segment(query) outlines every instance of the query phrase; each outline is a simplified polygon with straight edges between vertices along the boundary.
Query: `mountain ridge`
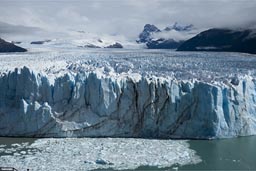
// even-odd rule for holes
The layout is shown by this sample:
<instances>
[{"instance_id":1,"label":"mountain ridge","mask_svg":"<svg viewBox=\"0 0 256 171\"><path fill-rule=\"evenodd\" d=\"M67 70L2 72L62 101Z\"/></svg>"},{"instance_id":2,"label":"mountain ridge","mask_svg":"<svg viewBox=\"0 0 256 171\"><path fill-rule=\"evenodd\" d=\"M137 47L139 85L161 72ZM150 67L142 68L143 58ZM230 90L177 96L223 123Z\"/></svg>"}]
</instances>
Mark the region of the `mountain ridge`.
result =
<instances>
[{"instance_id":1,"label":"mountain ridge","mask_svg":"<svg viewBox=\"0 0 256 171\"><path fill-rule=\"evenodd\" d=\"M256 54L256 34L255 30L249 29L244 29L234 30L226 28L213 28L202 32L198 34L192 38L184 42L177 50L178 51L214 51L235 52L239 52Z\"/></svg>"},{"instance_id":2,"label":"mountain ridge","mask_svg":"<svg viewBox=\"0 0 256 171\"><path fill-rule=\"evenodd\" d=\"M0 38L0 53L11 52L26 52L27 50L21 47L17 46L12 43L7 42L4 40Z\"/></svg>"}]
</instances>

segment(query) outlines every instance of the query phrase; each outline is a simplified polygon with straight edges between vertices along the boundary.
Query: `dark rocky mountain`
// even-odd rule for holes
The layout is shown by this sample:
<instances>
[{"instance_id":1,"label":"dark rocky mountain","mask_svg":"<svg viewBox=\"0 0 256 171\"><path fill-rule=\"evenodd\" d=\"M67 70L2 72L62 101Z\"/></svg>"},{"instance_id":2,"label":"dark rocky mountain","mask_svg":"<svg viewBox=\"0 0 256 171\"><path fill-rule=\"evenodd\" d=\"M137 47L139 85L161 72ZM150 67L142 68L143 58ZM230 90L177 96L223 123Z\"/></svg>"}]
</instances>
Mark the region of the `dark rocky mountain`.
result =
<instances>
[{"instance_id":1,"label":"dark rocky mountain","mask_svg":"<svg viewBox=\"0 0 256 171\"><path fill-rule=\"evenodd\" d=\"M11 41L12 44L21 44L23 42L19 41Z\"/></svg>"},{"instance_id":2,"label":"dark rocky mountain","mask_svg":"<svg viewBox=\"0 0 256 171\"><path fill-rule=\"evenodd\" d=\"M43 44L49 42L51 42L51 40L43 40L41 41L33 41L29 44L37 44L38 45Z\"/></svg>"},{"instance_id":3,"label":"dark rocky mountain","mask_svg":"<svg viewBox=\"0 0 256 171\"><path fill-rule=\"evenodd\" d=\"M104 48L123 48L123 46L119 43L116 42L115 44L111 45L110 45Z\"/></svg>"},{"instance_id":4,"label":"dark rocky mountain","mask_svg":"<svg viewBox=\"0 0 256 171\"><path fill-rule=\"evenodd\" d=\"M254 30L237 30L223 29L219 29L213 28L215 29L211 29L204 31L200 33L194 37L184 42L177 50L180 51L217 51L236 52L252 53L256 54L256 31Z\"/></svg>"},{"instance_id":5,"label":"dark rocky mountain","mask_svg":"<svg viewBox=\"0 0 256 171\"><path fill-rule=\"evenodd\" d=\"M4 40L0 38L0 53L11 52L26 52L27 50L18 46L15 45L11 43L7 42Z\"/></svg>"},{"instance_id":6,"label":"dark rocky mountain","mask_svg":"<svg viewBox=\"0 0 256 171\"><path fill-rule=\"evenodd\" d=\"M183 42L184 41L179 41L179 42L172 39L159 39L157 40L153 40L146 43L147 47L150 49L177 49Z\"/></svg>"},{"instance_id":7,"label":"dark rocky mountain","mask_svg":"<svg viewBox=\"0 0 256 171\"><path fill-rule=\"evenodd\" d=\"M143 31L139 34L139 40L136 41L139 43L145 43L151 40L151 35L154 33L160 32L162 31L155 26L156 25L146 24L144 27Z\"/></svg>"},{"instance_id":8,"label":"dark rocky mountain","mask_svg":"<svg viewBox=\"0 0 256 171\"><path fill-rule=\"evenodd\" d=\"M164 33L163 35L171 31L182 32L185 34L193 29L194 26L190 24L191 25L181 25L176 22L171 26L167 27L166 28L162 30L158 29L155 25L147 24L144 27L143 31L139 34L139 38L137 41L137 43L146 43L147 48L152 49L176 49L186 40L181 40L177 41L173 39L175 38L168 38L155 36L159 33Z\"/></svg>"}]
</instances>

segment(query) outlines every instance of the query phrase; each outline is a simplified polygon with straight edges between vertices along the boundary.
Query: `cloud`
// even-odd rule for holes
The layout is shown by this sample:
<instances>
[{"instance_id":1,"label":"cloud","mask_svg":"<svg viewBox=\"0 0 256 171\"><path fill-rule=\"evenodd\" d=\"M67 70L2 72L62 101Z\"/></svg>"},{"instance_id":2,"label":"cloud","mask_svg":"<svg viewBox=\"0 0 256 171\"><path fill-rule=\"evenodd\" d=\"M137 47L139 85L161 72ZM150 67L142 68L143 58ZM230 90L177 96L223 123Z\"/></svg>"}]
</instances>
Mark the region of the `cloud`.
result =
<instances>
[{"instance_id":1,"label":"cloud","mask_svg":"<svg viewBox=\"0 0 256 171\"><path fill-rule=\"evenodd\" d=\"M191 38L196 35L196 34L200 32L201 31L195 30L183 32L175 31L176 30L172 30L170 31L164 31L157 33L156 33L152 35L153 39L155 39L155 40L163 38L164 39L172 39L176 41L182 41L187 40Z\"/></svg>"},{"instance_id":2,"label":"cloud","mask_svg":"<svg viewBox=\"0 0 256 171\"><path fill-rule=\"evenodd\" d=\"M154 24L161 28L163 28L175 22L175 21L187 24L192 24L199 28L224 27L248 27L256 24L255 14L256 8L256 1L250 0L190 0L119 0L109 0L107 1L97 0L34 0L0 0L1 5L0 8L1 13L0 17L0 21L12 24L34 27L39 27L51 31L57 31L61 32L73 30L83 30L88 32L124 35L129 38L134 39L141 31L146 23Z\"/></svg>"}]
</instances>

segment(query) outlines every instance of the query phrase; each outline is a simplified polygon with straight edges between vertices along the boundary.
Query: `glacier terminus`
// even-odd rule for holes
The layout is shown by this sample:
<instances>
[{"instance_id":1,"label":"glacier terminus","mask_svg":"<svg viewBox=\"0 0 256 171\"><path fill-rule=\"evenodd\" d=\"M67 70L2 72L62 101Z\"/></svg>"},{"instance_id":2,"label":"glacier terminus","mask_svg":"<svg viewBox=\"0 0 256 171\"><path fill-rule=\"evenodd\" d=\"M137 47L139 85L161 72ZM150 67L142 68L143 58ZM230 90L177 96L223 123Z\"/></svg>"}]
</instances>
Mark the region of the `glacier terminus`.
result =
<instances>
[{"instance_id":1,"label":"glacier terminus","mask_svg":"<svg viewBox=\"0 0 256 171\"><path fill-rule=\"evenodd\" d=\"M30 52L22 54L0 54L1 63L0 76L0 136L29 137L125 137L148 138L181 138L204 139L225 138L252 135L256 135L256 91L255 68L256 60L255 55L251 55L239 53L176 52L172 51L145 50L117 50L113 51L104 49L96 51L92 50L62 51L52 51Z\"/></svg>"}]
</instances>

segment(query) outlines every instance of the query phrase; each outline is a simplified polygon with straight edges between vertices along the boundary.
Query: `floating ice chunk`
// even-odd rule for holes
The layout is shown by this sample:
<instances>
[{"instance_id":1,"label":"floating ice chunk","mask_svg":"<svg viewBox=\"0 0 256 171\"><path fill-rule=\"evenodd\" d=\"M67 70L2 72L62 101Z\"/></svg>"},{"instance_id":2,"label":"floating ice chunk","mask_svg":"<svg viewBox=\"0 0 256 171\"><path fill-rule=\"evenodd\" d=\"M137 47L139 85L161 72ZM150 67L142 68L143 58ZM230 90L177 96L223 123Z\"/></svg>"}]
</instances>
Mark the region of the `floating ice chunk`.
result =
<instances>
[{"instance_id":1,"label":"floating ice chunk","mask_svg":"<svg viewBox=\"0 0 256 171\"><path fill-rule=\"evenodd\" d=\"M96 164L105 165L114 165L114 164L105 160L101 159L97 159L95 162Z\"/></svg>"}]
</instances>

